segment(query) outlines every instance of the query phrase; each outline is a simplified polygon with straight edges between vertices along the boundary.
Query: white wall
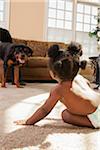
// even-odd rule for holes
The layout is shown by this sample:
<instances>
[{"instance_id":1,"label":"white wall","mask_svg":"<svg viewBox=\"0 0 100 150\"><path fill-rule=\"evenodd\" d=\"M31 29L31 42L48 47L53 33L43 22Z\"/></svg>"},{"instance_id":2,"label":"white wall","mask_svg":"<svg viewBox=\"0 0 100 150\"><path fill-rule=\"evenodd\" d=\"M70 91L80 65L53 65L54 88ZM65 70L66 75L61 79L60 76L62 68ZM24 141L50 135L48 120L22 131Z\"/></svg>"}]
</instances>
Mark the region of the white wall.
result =
<instances>
[{"instance_id":1,"label":"white wall","mask_svg":"<svg viewBox=\"0 0 100 150\"><path fill-rule=\"evenodd\" d=\"M12 36L16 38L28 39L35 40L44 40L44 36L45 30L44 32L45 26L45 14L46 0L11 0L10 5L10 31Z\"/></svg>"}]
</instances>

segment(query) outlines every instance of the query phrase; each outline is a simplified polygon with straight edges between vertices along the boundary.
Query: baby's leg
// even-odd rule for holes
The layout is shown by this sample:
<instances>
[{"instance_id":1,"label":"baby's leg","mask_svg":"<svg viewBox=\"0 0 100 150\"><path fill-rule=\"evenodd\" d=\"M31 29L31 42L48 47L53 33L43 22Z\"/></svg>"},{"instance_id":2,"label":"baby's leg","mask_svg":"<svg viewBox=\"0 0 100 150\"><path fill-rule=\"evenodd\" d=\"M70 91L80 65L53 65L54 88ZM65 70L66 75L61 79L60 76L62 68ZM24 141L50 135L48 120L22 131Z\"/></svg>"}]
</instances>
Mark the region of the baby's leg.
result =
<instances>
[{"instance_id":1,"label":"baby's leg","mask_svg":"<svg viewBox=\"0 0 100 150\"><path fill-rule=\"evenodd\" d=\"M70 113L66 108L62 113L62 118L64 122L74 125L84 127L89 127L94 128L90 121L89 120L87 116L78 115Z\"/></svg>"}]
</instances>

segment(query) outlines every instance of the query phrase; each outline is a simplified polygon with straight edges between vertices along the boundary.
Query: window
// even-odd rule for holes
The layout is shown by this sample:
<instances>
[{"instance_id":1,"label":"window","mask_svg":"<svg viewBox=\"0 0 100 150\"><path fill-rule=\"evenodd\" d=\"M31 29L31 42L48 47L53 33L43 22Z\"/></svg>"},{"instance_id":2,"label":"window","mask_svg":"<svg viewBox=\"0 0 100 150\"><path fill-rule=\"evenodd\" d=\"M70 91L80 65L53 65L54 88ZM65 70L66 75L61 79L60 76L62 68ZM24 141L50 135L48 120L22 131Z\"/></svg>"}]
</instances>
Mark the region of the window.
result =
<instances>
[{"instance_id":1,"label":"window","mask_svg":"<svg viewBox=\"0 0 100 150\"><path fill-rule=\"evenodd\" d=\"M75 40L83 45L84 50L84 54L88 55L90 55L88 56L97 54L96 49L97 42L95 38L93 38L91 39L88 34L89 32L90 31L96 28L97 22L96 18L98 11L99 2L95 4L93 3L86 2L86 0L82 1L70 0L48 0L48 30L47 28L48 34L48 40L51 41L69 42L72 40ZM95 52L94 50L95 48Z\"/></svg>"},{"instance_id":2,"label":"window","mask_svg":"<svg viewBox=\"0 0 100 150\"><path fill-rule=\"evenodd\" d=\"M84 49L84 54L88 56L92 56L97 55L98 51L97 50L97 43L96 38L90 38L88 34L90 30L91 31L96 28L97 22L96 18L95 18L97 15L98 11L98 7L94 5L83 3L77 3L77 11L76 26L76 41L80 42L83 45Z\"/></svg>"},{"instance_id":3,"label":"window","mask_svg":"<svg viewBox=\"0 0 100 150\"><path fill-rule=\"evenodd\" d=\"M49 1L48 8L48 40L61 41L67 42L68 40L72 38L72 13L73 5L72 0L49 0L48 3ZM68 35L70 36L67 36Z\"/></svg>"},{"instance_id":4,"label":"window","mask_svg":"<svg viewBox=\"0 0 100 150\"><path fill-rule=\"evenodd\" d=\"M89 5L83 4L78 3L77 6L77 16L76 27L76 31L79 31L88 32L92 29L93 25L95 27L97 23L96 19L95 18L96 14L97 16L97 7Z\"/></svg>"},{"instance_id":5,"label":"window","mask_svg":"<svg viewBox=\"0 0 100 150\"><path fill-rule=\"evenodd\" d=\"M4 1L2 0L0 0L0 21L2 22L4 18L4 12L3 14L4 10Z\"/></svg>"},{"instance_id":6,"label":"window","mask_svg":"<svg viewBox=\"0 0 100 150\"><path fill-rule=\"evenodd\" d=\"M7 28L9 27L9 0L0 0L0 27Z\"/></svg>"}]
</instances>

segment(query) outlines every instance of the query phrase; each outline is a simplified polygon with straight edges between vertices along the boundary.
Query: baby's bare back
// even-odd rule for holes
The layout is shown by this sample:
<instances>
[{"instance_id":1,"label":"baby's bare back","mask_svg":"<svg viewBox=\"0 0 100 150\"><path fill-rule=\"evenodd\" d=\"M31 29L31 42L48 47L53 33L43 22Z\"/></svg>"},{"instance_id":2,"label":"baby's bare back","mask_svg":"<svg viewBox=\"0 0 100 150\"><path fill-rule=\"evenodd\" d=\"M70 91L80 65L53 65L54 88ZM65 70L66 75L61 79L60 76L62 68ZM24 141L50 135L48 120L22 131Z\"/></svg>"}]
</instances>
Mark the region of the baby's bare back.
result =
<instances>
[{"instance_id":1,"label":"baby's bare back","mask_svg":"<svg viewBox=\"0 0 100 150\"><path fill-rule=\"evenodd\" d=\"M72 84L72 87L71 88L67 88L66 84L63 86L62 87L63 98L61 101L67 108L69 111L75 114L86 115L95 111L98 105L99 102L100 104L100 94L92 90L88 84L88 81L84 78L82 76L78 75L74 80ZM66 89L65 87L66 85Z\"/></svg>"}]
</instances>

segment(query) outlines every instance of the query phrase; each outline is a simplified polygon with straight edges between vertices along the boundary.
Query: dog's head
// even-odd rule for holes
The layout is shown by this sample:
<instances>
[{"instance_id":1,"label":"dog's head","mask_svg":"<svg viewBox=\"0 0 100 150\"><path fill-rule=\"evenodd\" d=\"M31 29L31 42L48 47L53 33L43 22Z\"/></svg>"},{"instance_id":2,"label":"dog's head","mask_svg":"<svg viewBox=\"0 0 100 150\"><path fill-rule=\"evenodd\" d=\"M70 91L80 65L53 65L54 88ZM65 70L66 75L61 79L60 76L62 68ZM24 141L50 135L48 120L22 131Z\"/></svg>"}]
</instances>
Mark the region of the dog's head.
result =
<instances>
[{"instance_id":1,"label":"dog's head","mask_svg":"<svg viewBox=\"0 0 100 150\"><path fill-rule=\"evenodd\" d=\"M32 49L25 45L18 44L17 46L17 44L12 47L13 51L14 59L15 57L15 62L13 63L18 64L24 64L28 59L28 57L31 57L33 52Z\"/></svg>"}]
</instances>

